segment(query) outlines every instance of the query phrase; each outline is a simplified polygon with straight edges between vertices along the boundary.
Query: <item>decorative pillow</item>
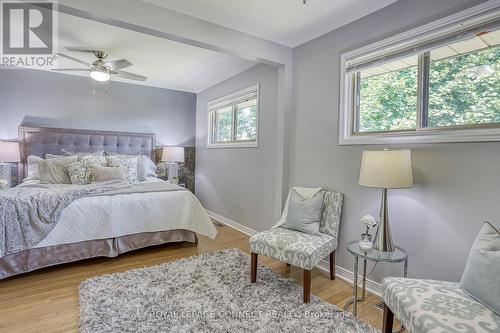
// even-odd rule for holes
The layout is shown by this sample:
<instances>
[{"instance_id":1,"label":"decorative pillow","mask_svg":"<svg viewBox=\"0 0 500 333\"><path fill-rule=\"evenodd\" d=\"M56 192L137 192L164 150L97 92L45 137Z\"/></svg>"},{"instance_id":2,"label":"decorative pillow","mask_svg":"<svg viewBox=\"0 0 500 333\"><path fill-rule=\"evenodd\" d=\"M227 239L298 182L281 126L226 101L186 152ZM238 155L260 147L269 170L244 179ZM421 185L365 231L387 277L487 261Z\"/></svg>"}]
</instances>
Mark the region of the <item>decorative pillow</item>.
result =
<instances>
[{"instance_id":1,"label":"decorative pillow","mask_svg":"<svg viewBox=\"0 0 500 333\"><path fill-rule=\"evenodd\" d=\"M486 221L474 242L460 283L460 288L483 305L487 307L500 316L500 231Z\"/></svg>"},{"instance_id":2,"label":"decorative pillow","mask_svg":"<svg viewBox=\"0 0 500 333\"><path fill-rule=\"evenodd\" d=\"M106 159L100 156L86 155L80 160L67 166L67 169L70 176L71 182L73 184L83 185L91 183L92 179L91 171L92 167L101 166L106 165Z\"/></svg>"},{"instance_id":3,"label":"decorative pillow","mask_svg":"<svg viewBox=\"0 0 500 333\"><path fill-rule=\"evenodd\" d=\"M39 175L41 183L52 184L71 184L71 179L67 170L68 165L77 161L77 156L70 156L66 157L44 160L43 159L38 162Z\"/></svg>"},{"instance_id":4,"label":"decorative pillow","mask_svg":"<svg viewBox=\"0 0 500 333\"><path fill-rule=\"evenodd\" d=\"M107 156L113 156L122 158L127 159L131 159L138 158L137 171L137 178L139 182L145 181L149 175L156 176L156 166L152 160L148 156L142 155L124 155L118 154L114 155L113 153L106 153Z\"/></svg>"},{"instance_id":5,"label":"decorative pillow","mask_svg":"<svg viewBox=\"0 0 500 333\"><path fill-rule=\"evenodd\" d=\"M38 162L42 160L43 160L43 158L33 155L29 155L27 158L27 176L24 180L24 181L29 180L38 180L40 179L39 175Z\"/></svg>"},{"instance_id":6,"label":"decorative pillow","mask_svg":"<svg viewBox=\"0 0 500 333\"><path fill-rule=\"evenodd\" d=\"M117 155L117 156L106 156L108 167L124 167L126 170L126 174L127 180L131 183L138 183L138 157L128 158L121 157Z\"/></svg>"},{"instance_id":7,"label":"decorative pillow","mask_svg":"<svg viewBox=\"0 0 500 333\"><path fill-rule=\"evenodd\" d=\"M122 167L108 167L96 166L91 168L92 183L99 182L114 180L123 180L127 181L126 172L126 168Z\"/></svg>"},{"instance_id":8,"label":"decorative pillow","mask_svg":"<svg viewBox=\"0 0 500 333\"><path fill-rule=\"evenodd\" d=\"M320 222L322 211L324 192L319 192L309 199L305 199L294 190L291 190L290 195L287 217L284 227L290 229L310 234L319 234Z\"/></svg>"}]
</instances>

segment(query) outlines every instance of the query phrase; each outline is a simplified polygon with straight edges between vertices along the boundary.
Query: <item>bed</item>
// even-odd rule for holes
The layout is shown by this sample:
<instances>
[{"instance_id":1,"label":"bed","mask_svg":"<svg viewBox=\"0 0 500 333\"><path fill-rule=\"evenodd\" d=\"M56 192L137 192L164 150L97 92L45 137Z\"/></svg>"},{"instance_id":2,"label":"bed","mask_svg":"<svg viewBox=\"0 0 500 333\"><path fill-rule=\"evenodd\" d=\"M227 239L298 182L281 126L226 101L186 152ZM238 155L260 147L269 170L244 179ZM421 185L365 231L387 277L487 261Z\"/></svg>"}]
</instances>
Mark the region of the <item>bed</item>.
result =
<instances>
[{"instance_id":1,"label":"bed","mask_svg":"<svg viewBox=\"0 0 500 333\"><path fill-rule=\"evenodd\" d=\"M158 191L108 195L106 192L98 195L80 197L63 209L57 222L47 235L37 243L23 250L0 256L0 279L46 267L100 256L113 257L126 252L150 246L174 242L190 242L197 244L197 234L202 234L215 239L216 229L196 197L189 191L175 187L172 191ZM104 150L107 154L146 155L155 160L155 134L47 128L19 127L19 135L22 161L19 165L19 179L24 179L27 172L27 156L32 155L43 157L47 154L61 155L63 152L90 153ZM149 177L144 183L157 183L163 181L153 177ZM20 186L28 186L31 184L21 184Z\"/></svg>"}]
</instances>

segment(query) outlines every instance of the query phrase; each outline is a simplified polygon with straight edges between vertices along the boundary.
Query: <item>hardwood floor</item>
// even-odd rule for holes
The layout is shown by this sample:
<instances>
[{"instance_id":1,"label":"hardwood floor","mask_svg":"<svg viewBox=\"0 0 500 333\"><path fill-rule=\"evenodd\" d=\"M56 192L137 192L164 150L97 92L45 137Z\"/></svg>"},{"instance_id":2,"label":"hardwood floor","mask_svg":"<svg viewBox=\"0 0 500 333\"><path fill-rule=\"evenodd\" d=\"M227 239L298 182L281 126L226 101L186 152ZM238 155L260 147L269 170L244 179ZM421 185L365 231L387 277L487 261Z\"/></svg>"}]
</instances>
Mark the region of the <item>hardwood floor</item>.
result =
<instances>
[{"instance_id":1,"label":"hardwood floor","mask_svg":"<svg viewBox=\"0 0 500 333\"><path fill-rule=\"evenodd\" d=\"M232 247L248 252L248 236L230 228L218 225L218 235L215 241L204 237L200 237L198 246L187 244L176 244L166 245L140 250L122 255L116 258L98 258L41 270L31 273L0 281L0 332L78 332L79 309L78 298L78 286L83 280L98 275L128 270L134 268L153 265L206 252ZM352 286L340 279L331 282L328 273L318 269L312 269L312 293L326 301L336 304L342 308L351 295L352 291ZM383 312L373 307L380 300L374 295L367 292L367 301L358 305L358 317L376 327L381 328ZM259 261L282 275L296 280L298 284L302 284L302 270L284 264L259 255Z\"/></svg>"}]
</instances>

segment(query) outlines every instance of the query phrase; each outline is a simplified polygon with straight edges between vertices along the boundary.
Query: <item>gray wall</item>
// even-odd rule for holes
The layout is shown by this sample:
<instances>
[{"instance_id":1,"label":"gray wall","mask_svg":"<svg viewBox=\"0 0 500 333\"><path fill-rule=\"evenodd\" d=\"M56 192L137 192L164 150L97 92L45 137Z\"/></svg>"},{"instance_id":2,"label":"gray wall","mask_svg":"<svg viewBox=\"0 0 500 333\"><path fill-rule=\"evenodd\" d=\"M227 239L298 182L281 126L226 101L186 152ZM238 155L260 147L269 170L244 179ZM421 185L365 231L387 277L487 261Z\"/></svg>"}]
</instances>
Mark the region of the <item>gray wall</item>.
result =
<instances>
[{"instance_id":1,"label":"gray wall","mask_svg":"<svg viewBox=\"0 0 500 333\"><path fill-rule=\"evenodd\" d=\"M481 1L447 0L401 0L396 3L364 18L294 49L294 93L295 131L290 170L290 184L316 186L322 186L345 193L345 204L341 227L337 263L341 266L352 270L353 258L346 253L345 246L351 240L359 239L362 229L358 219L367 212L377 217L380 199L379 191L358 186L358 178L362 150L377 148L372 146L338 146L339 58L341 53L480 3ZM411 277L443 279L456 281L460 279L473 240L485 220L500 225L500 142L412 146L416 186L410 189L390 191L390 207L391 225L395 242L409 250L409 273ZM379 281L387 274L401 274L402 269L380 264L370 278Z\"/></svg>"},{"instance_id":2,"label":"gray wall","mask_svg":"<svg viewBox=\"0 0 500 333\"><path fill-rule=\"evenodd\" d=\"M263 230L273 224L275 156L276 146L276 121L278 86L278 71L272 67L265 65L259 65L243 73L206 90L197 95L197 126L196 149L196 193L205 208L218 214L256 230ZM229 148L207 149L207 102L256 84L260 84L259 135L259 148Z\"/></svg>"},{"instance_id":3,"label":"gray wall","mask_svg":"<svg viewBox=\"0 0 500 333\"><path fill-rule=\"evenodd\" d=\"M96 94L93 93L93 84L90 78L33 70L9 69L0 69L0 139L8 139L17 138L17 129L18 125L111 130L150 132L157 134L158 145L169 145L194 146L195 140L196 94L117 82L110 82L108 94L101 86L96 89Z\"/></svg>"}]
</instances>

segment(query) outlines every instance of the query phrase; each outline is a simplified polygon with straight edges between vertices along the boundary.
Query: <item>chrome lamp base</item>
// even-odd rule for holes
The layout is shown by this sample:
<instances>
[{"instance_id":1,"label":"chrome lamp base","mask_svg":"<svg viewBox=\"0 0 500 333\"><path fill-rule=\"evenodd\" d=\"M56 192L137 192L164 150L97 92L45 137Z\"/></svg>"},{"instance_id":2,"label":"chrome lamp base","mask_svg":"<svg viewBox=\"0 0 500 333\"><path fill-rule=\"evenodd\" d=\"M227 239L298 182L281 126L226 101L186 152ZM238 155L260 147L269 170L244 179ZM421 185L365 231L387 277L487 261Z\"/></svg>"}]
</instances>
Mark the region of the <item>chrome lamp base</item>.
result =
<instances>
[{"instance_id":1,"label":"chrome lamp base","mask_svg":"<svg viewBox=\"0 0 500 333\"><path fill-rule=\"evenodd\" d=\"M382 191L381 205L380 214L380 219L375 237L373 244L373 248L376 250L386 252L392 252L395 250L390 230L389 221L388 211L387 196L387 190L385 187Z\"/></svg>"}]
</instances>

